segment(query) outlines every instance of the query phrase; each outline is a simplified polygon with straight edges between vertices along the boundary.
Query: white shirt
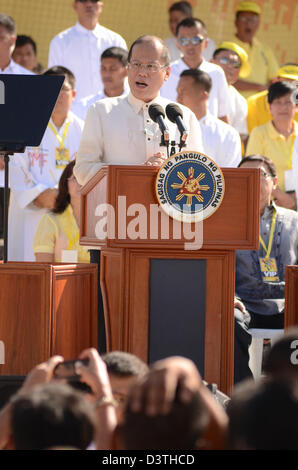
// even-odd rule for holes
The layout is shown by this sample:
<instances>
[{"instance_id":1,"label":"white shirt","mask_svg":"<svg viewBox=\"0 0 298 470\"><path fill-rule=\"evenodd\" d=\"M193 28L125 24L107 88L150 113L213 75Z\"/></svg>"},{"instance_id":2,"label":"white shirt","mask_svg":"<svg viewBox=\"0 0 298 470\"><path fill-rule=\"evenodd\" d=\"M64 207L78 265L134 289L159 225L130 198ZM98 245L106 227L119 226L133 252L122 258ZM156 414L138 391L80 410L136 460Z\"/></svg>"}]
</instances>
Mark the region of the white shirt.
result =
<instances>
[{"instance_id":1,"label":"white shirt","mask_svg":"<svg viewBox=\"0 0 298 470\"><path fill-rule=\"evenodd\" d=\"M207 73L211 77L212 83L212 87L209 95L208 106L209 111L216 117L220 117L228 115L230 112L230 95L227 81L223 69L217 65L209 62L203 59L202 62L198 68L199 69ZM180 74L185 70L189 68L181 58L171 64L171 71L169 79L164 83L160 91L161 96L165 97L172 101L176 101L177 95L177 86L180 78Z\"/></svg>"},{"instance_id":2,"label":"white shirt","mask_svg":"<svg viewBox=\"0 0 298 470\"><path fill-rule=\"evenodd\" d=\"M126 41L118 34L98 24L92 31L85 28L77 21L76 25L60 33L52 39L50 45L48 66L60 65L65 67L72 71L76 79L77 100L87 96L93 95L104 89L100 75L100 58L102 53L109 47L115 46L127 49Z\"/></svg>"},{"instance_id":3,"label":"white shirt","mask_svg":"<svg viewBox=\"0 0 298 470\"><path fill-rule=\"evenodd\" d=\"M176 44L177 40L176 37L172 36L165 39L164 41L170 52L171 62L173 62L177 60L181 57L181 52L178 48ZM203 57L206 61L210 61L213 57L213 54L216 49L216 45L212 39L208 38L208 44L206 48L203 53Z\"/></svg>"},{"instance_id":4,"label":"white shirt","mask_svg":"<svg viewBox=\"0 0 298 470\"><path fill-rule=\"evenodd\" d=\"M207 112L205 116L199 120L202 132L203 144L206 155L210 157L221 167L237 167L241 160L241 140L238 132L231 126Z\"/></svg>"},{"instance_id":5,"label":"white shirt","mask_svg":"<svg viewBox=\"0 0 298 470\"><path fill-rule=\"evenodd\" d=\"M36 229L41 217L47 210L36 207L33 203L34 199L40 194L47 189L57 187L59 180L64 168L56 168L56 149L60 144L52 130L48 126L41 143L39 147L27 147L24 154L15 154L11 157L10 166L11 198L9 212L9 232L8 254L9 260L18 261L35 261L33 250L33 240ZM64 142L63 147L69 150L69 161L74 160L78 149L83 127L83 122L72 113L70 111L68 118L70 122ZM50 119L50 122L60 137L63 136L68 120L65 120L63 126L58 130Z\"/></svg>"},{"instance_id":6,"label":"white shirt","mask_svg":"<svg viewBox=\"0 0 298 470\"><path fill-rule=\"evenodd\" d=\"M109 98L105 93L103 89L101 92L84 98L78 101L73 103L71 108L74 114L84 121L85 121L87 112L90 106L97 101L101 100L102 99ZM123 92L120 96L124 96L128 94L129 89L127 83L126 85Z\"/></svg>"},{"instance_id":7,"label":"white shirt","mask_svg":"<svg viewBox=\"0 0 298 470\"><path fill-rule=\"evenodd\" d=\"M128 164L141 165L150 157L159 152L166 152L166 148L160 146L161 134L158 124L154 123L149 116L148 109L153 102L161 105L164 109L170 100L158 96L150 103L146 103L137 99L130 93L126 96L105 99L92 104L87 113L85 124L76 162L74 172L80 184L85 184L100 169L103 164ZM200 126L193 112L187 108L181 105L185 127L189 130L186 149L196 151L203 152L203 149ZM165 121L168 126L171 140L180 141L180 134L176 125L166 118Z\"/></svg>"},{"instance_id":8,"label":"white shirt","mask_svg":"<svg viewBox=\"0 0 298 470\"><path fill-rule=\"evenodd\" d=\"M2 74L23 75L35 75L34 73L18 64L11 59L11 60L8 66L3 70L0 67L0 75ZM0 170L0 187L4 187L4 182L5 174L4 170Z\"/></svg>"},{"instance_id":9,"label":"white shirt","mask_svg":"<svg viewBox=\"0 0 298 470\"><path fill-rule=\"evenodd\" d=\"M230 124L238 131L240 135L246 136L248 134L247 123L247 112L248 108L246 99L238 92L234 86L229 85L230 97L231 98L230 103L230 112L228 116Z\"/></svg>"}]
</instances>

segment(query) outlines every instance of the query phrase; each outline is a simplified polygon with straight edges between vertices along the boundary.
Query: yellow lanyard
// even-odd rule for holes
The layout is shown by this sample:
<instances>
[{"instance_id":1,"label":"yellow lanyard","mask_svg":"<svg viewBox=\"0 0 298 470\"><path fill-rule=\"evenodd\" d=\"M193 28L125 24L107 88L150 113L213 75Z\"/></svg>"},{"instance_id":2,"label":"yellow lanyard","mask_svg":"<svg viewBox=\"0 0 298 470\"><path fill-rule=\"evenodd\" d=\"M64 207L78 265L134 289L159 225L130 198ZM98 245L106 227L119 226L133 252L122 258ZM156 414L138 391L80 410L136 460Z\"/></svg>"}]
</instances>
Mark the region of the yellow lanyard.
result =
<instances>
[{"instance_id":1,"label":"yellow lanyard","mask_svg":"<svg viewBox=\"0 0 298 470\"><path fill-rule=\"evenodd\" d=\"M68 118L67 121L65 125L62 137L59 134L54 127L51 122L49 122L48 126L54 134L60 145L60 148L63 148L65 139L67 135L69 129L70 121Z\"/></svg>"},{"instance_id":2,"label":"yellow lanyard","mask_svg":"<svg viewBox=\"0 0 298 470\"><path fill-rule=\"evenodd\" d=\"M76 247L77 244L79 240L79 232L78 230L74 237L71 230L72 222L70 204L67 208L67 215L68 221L67 225L68 235L68 250L71 250Z\"/></svg>"},{"instance_id":3,"label":"yellow lanyard","mask_svg":"<svg viewBox=\"0 0 298 470\"><path fill-rule=\"evenodd\" d=\"M266 254L264 259L268 259L270 255L272 247L274 231L276 222L276 211L277 210L273 209L273 213L271 227L269 239L268 243L268 247L267 248L260 234L259 238L260 242L264 249Z\"/></svg>"}]
</instances>

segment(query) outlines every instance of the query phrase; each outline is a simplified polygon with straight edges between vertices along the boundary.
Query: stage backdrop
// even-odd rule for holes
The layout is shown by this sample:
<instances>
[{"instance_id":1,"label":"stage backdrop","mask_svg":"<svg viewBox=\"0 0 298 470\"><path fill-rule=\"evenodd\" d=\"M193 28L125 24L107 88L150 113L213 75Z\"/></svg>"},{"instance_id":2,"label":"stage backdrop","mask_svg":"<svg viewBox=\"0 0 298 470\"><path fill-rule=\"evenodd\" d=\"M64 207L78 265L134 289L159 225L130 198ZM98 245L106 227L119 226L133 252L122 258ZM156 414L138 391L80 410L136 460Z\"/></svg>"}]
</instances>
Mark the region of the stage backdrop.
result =
<instances>
[{"instance_id":1,"label":"stage backdrop","mask_svg":"<svg viewBox=\"0 0 298 470\"><path fill-rule=\"evenodd\" d=\"M72 6L73 0L0 0L0 12L10 14L17 23L18 33L32 36L38 45L38 57L43 66L47 66L48 49L51 38L59 32L73 25L76 19ZM146 33L158 35L163 38L169 36L167 9L174 2L170 0L105 0L103 12L100 19L102 24L118 32L126 39L128 46L139 36ZM280 64L287 62L298 62L298 50L297 46L298 32L298 0L257 0L263 10L261 27L257 36L272 47ZM200 18L206 23L209 36L214 40L216 44L229 38L234 31L234 12L238 0L191 0L194 10L194 15Z\"/></svg>"}]
</instances>

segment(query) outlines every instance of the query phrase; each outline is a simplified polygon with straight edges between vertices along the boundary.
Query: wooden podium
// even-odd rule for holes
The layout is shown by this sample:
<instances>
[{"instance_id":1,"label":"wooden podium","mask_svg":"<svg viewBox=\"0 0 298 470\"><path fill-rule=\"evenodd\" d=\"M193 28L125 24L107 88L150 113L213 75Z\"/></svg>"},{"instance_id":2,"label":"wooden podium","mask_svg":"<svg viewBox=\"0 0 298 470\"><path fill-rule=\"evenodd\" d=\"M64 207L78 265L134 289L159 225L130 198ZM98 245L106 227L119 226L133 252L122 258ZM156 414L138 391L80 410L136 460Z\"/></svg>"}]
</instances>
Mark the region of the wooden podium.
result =
<instances>
[{"instance_id":1,"label":"wooden podium","mask_svg":"<svg viewBox=\"0 0 298 470\"><path fill-rule=\"evenodd\" d=\"M298 268L297 264L292 266L286 266L285 279L285 316L284 314L285 322L285 328L298 325Z\"/></svg>"},{"instance_id":2,"label":"wooden podium","mask_svg":"<svg viewBox=\"0 0 298 470\"><path fill-rule=\"evenodd\" d=\"M121 350L133 353L149 363L170 355L181 355L191 358L197 365L204 379L209 382L216 383L223 392L229 393L233 387L234 317L235 249L257 249L259 245L259 171L251 169L223 169L225 181L225 196L220 208L210 217L203 221L203 247L198 250L185 250L185 244L188 240L183 236L177 239L175 222L160 210L159 224L153 223L150 214L151 204L156 209L155 182L158 170L151 166L103 166L99 171L82 189L81 244L101 249L101 267L100 280L103 297L108 350ZM132 239L128 234L140 223L137 217L143 207L147 215L146 222L140 229L141 237ZM108 239L100 240L96 235L105 218L110 231ZM169 234L162 224L169 219ZM104 207L114 208L105 213Z\"/></svg>"},{"instance_id":3,"label":"wooden podium","mask_svg":"<svg viewBox=\"0 0 298 470\"><path fill-rule=\"evenodd\" d=\"M57 354L64 356L65 360L76 358L83 349L93 346L97 347L97 266L93 264L58 264L9 262L0 265L0 343L2 347L0 361L0 375L25 375L37 364L46 360L51 356Z\"/></svg>"}]
</instances>

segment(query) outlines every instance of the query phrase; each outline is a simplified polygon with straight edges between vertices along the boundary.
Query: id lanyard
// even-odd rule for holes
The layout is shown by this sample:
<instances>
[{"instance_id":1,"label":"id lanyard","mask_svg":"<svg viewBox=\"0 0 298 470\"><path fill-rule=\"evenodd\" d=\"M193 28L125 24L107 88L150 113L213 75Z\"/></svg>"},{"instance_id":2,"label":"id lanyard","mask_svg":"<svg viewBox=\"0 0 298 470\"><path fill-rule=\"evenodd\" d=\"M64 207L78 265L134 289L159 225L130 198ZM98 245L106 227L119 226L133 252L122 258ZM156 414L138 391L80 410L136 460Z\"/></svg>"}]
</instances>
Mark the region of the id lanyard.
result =
<instances>
[{"instance_id":1,"label":"id lanyard","mask_svg":"<svg viewBox=\"0 0 298 470\"><path fill-rule=\"evenodd\" d=\"M73 236L71 229L72 224L71 215L71 211L69 206L68 205L67 211L67 215L68 221L67 225L68 233L68 250L72 250L76 247L79 240L79 231Z\"/></svg>"},{"instance_id":2,"label":"id lanyard","mask_svg":"<svg viewBox=\"0 0 298 470\"><path fill-rule=\"evenodd\" d=\"M68 118L64 128L63 134L61 137L54 127L50 121L48 125L48 126L54 134L60 145L60 148L63 148L65 139L67 135L69 129L70 121Z\"/></svg>"},{"instance_id":3,"label":"id lanyard","mask_svg":"<svg viewBox=\"0 0 298 470\"><path fill-rule=\"evenodd\" d=\"M259 239L259 240L261 244L265 251L265 259L269 259L272 247L274 231L276 223L276 211L277 210L273 209L273 213L271 227L269 239L267 248L260 234Z\"/></svg>"}]
</instances>

